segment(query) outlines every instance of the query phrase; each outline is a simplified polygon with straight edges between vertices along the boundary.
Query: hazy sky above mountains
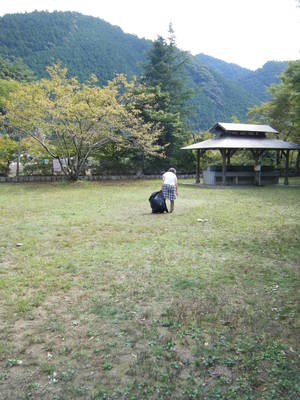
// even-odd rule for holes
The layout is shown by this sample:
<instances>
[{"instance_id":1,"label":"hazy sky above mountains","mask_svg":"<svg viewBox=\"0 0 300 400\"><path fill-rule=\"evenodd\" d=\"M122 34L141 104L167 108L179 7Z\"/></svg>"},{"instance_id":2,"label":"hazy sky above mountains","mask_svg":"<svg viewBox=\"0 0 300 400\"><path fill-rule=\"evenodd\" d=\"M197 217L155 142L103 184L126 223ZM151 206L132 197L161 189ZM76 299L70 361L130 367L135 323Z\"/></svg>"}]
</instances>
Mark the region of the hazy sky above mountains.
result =
<instances>
[{"instance_id":1,"label":"hazy sky above mountains","mask_svg":"<svg viewBox=\"0 0 300 400\"><path fill-rule=\"evenodd\" d=\"M168 23L172 22L176 37L178 47L193 54L204 53L223 60L251 69L256 69L262 66L267 60L292 60L300 58L300 4L293 0L150 0L21 0L15 0L5 1L1 0L0 5L0 15L38 10L59 11L74 11L101 18L114 25L120 26L124 32L154 40L159 35L167 37Z\"/></svg>"}]
</instances>

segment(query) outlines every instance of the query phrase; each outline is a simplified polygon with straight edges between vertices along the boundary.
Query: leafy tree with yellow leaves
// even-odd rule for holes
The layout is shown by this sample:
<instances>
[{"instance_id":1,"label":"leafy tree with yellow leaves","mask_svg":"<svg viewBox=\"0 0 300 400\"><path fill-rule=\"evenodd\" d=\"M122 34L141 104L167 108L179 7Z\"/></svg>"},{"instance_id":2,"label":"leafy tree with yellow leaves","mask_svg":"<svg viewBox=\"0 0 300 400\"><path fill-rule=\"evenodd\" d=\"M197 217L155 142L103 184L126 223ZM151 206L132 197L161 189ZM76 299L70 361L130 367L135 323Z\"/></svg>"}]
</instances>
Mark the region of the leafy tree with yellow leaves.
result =
<instances>
[{"instance_id":1,"label":"leafy tree with yellow leaves","mask_svg":"<svg viewBox=\"0 0 300 400\"><path fill-rule=\"evenodd\" d=\"M127 88L131 88L123 76L118 76L102 88L97 85L97 79L93 75L87 83L79 83L75 77L67 78L67 69L58 64L47 68L50 79L43 79L37 82L27 83L19 83L5 103L5 113L1 120L8 130L16 131L34 138L47 152L53 158L59 160L62 170L66 176L73 180L77 180L85 168L89 156L110 142L114 142L121 147L133 147L142 149L145 154L156 155L161 154L162 148L156 143L160 134L159 124L145 121L140 111L128 102Z\"/></svg>"}]
</instances>

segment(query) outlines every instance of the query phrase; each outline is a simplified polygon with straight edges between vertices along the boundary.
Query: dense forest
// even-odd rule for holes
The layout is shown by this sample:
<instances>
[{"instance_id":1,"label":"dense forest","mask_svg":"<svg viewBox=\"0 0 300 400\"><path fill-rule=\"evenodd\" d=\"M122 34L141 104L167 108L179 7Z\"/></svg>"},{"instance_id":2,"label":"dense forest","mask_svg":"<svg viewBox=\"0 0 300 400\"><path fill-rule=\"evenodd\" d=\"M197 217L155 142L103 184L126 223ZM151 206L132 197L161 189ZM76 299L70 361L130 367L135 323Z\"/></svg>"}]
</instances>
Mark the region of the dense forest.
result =
<instances>
[{"instance_id":1,"label":"dense forest","mask_svg":"<svg viewBox=\"0 0 300 400\"><path fill-rule=\"evenodd\" d=\"M248 93L236 83L225 78L220 74L209 68L203 63L198 61L194 58L192 62L186 66L192 89L195 88L195 94L191 101L192 105L191 126L194 128L206 129L211 127L217 121L231 121L232 117L236 117L241 121L245 121L248 108L252 105L258 102L256 98Z\"/></svg>"},{"instance_id":2,"label":"dense forest","mask_svg":"<svg viewBox=\"0 0 300 400\"><path fill-rule=\"evenodd\" d=\"M0 55L5 59L12 60L21 59L23 63L31 69L37 78L47 76L46 67L60 60L68 69L69 76L76 76L81 81L87 80L91 73L95 73L102 86L117 73L124 73L129 79L134 75L139 76L142 72L142 65L146 60L146 55L152 47L152 42L123 32L119 27L110 24L100 19L73 12L34 12L32 13L6 15L0 18ZM223 62L223 70L213 65L213 58L205 59L200 55L195 57L190 55L190 60L185 66L187 74L188 85L194 90L195 96L189 101L193 111L190 116L190 123L193 130L207 129L217 121L230 121L234 115L241 121L245 121L248 108L266 99L265 87L277 80L277 75L286 67L286 63L267 63L262 69L253 72L246 69ZM231 75L223 71L231 69Z\"/></svg>"},{"instance_id":3,"label":"dense forest","mask_svg":"<svg viewBox=\"0 0 300 400\"><path fill-rule=\"evenodd\" d=\"M14 57L20 58L34 71L38 78L45 76L47 66L60 59L68 68L70 75L76 75L81 81L86 79L94 72L102 85L116 73L124 73L130 76L142 72L138 63L145 60L145 52L151 47L151 42L138 38L134 35L124 34L120 28L113 26L98 18L86 16L73 12L32 12L34 13L6 15L0 19L0 52L3 57L10 58Z\"/></svg>"},{"instance_id":4,"label":"dense forest","mask_svg":"<svg viewBox=\"0 0 300 400\"><path fill-rule=\"evenodd\" d=\"M259 102L269 99L269 95L267 89L271 84L278 83L280 82L279 76L282 71L287 68L289 62L283 61L269 61L261 68L254 71L244 68L232 63L227 63L223 61L204 54L199 54L195 56L197 60L201 61L206 64L210 68L223 76L227 79L238 84L250 94Z\"/></svg>"}]
</instances>

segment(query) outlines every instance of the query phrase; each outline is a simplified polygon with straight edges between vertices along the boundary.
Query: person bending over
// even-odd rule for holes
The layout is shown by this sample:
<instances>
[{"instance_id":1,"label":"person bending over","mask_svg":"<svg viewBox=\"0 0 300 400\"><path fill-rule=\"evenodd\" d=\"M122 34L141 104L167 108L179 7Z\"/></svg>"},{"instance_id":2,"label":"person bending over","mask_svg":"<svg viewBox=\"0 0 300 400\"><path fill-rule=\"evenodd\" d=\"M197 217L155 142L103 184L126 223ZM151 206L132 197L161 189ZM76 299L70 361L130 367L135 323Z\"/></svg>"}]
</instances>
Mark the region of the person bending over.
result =
<instances>
[{"instance_id":1,"label":"person bending over","mask_svg":"<svg viewBox=\"0 0 300 400\"><path fill-rule=\"evenodd\" d=\"M163 191L164 198L170 200L170 212L172 213L174 210L174 202L178 195L178 188L176 172L175 168L170 168L167 172L163 174L162 179L162 186L161 190Z\"/></svg>"}]
</instances>

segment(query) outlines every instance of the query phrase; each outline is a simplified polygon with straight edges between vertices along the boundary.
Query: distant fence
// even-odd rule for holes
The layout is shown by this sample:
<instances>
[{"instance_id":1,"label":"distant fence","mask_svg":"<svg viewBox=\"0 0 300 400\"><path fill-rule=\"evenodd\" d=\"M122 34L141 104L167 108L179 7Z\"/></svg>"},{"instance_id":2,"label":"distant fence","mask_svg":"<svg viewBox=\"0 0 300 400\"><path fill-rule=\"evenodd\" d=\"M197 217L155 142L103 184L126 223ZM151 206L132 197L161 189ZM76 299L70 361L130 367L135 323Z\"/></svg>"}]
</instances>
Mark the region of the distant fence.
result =
<instances>
[{"instance_id":1,"label":"distant fence","mask_svg":"<svg viewBox=\"0 0 300 400\"><path fill-rule=\"evenodd\" d=\"M57 182L68 181L68 177L61 175L54 175L48 176L40 175L24 176L22 175L18 177L6 177L0 176L0 183L22 183L45 182ZM128 180L151 179L161 179L161 175L90 175L85 176L80 176L79 180L94 181L113 181ZM196 176L192 174L179 174L178 177L180 179L191 179Z\"/></svg>"}]
</instances>

